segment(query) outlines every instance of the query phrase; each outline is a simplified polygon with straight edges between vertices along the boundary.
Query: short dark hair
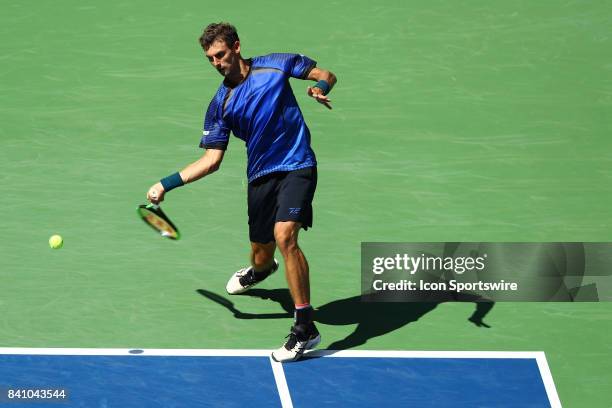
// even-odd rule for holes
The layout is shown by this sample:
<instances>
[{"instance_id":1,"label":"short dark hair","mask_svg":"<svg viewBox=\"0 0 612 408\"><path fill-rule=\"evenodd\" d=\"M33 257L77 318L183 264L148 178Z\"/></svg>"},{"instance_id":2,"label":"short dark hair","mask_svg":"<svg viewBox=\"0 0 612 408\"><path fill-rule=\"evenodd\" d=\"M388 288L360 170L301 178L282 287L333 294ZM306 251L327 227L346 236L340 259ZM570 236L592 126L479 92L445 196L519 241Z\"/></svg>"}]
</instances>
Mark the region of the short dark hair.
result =
<instances>
[{"instance_id":1,"label":"short dark hair","mask_svg":"<svg viewBox=\"0 0 612 408\"><path fill-rule=\"evenodd\" d=\"M221 22L219 23L211 23L205 28L203 34L200 36L199 41L203 49L207 50L215 41L220 40L224 41L228 47L232 47L236 41L240 41L235 27L229 23L225 22Z\"/></svg>"}]
</instances>

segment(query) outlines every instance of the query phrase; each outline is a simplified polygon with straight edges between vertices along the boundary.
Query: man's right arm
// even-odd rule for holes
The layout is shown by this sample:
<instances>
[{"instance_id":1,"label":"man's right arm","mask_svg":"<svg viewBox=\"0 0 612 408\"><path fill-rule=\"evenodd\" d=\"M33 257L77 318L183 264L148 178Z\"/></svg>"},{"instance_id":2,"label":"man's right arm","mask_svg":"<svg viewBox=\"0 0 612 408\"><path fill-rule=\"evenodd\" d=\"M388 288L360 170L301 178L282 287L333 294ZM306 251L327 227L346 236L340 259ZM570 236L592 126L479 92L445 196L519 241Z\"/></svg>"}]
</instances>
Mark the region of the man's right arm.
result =
<instances>
[{"instance_id":1,"label":"man's right arm","mask_svg":"<svg viewBox=\"0 0 612 408\"><path fill-rule=\"evenodd\" d=\"M185 184L195 181L218 170L223 159L225 151L220 149L208 148L200 159L184 168L180 173L181 178Z\"/></svg>"},{"instance_id":2,"label":"man's right arm","mask_svg":"<svg viewBox=\"0 0 612 408\"><path fill-rule=\"evenodd\" d=\"M178 186L182 180L183 185L197 180L218 170L223 159L225 150L209 148L199 160L190 164L177 174L182 179L176 185ZM161 182L159 182L151 186L147 194L147 199L156 204L164 200L164 196L166 192ZM176 177L175 173L172 177Z\"/></svg>"}]
</instances>

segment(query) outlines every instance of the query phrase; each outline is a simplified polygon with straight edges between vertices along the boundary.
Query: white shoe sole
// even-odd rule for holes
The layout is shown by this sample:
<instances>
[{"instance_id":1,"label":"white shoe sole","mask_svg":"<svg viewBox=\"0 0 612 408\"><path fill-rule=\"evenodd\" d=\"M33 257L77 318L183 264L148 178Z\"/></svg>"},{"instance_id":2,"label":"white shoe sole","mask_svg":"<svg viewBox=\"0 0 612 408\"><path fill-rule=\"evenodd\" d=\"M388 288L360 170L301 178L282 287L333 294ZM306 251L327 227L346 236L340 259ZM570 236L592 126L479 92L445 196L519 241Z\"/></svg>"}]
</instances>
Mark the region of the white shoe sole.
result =
<instances>
[{"instance_id":1,"label":"white shoe sole","mask_svg":"<svg viewBox=\"0 0 612 408\"><path fill-rule=\"evenodd\" d=\"M290 355L288 350L284 349L284 346L274 352L271 353L271 358L276 362L284 363L297 361L302 358L306 350L312 349L319 345L321 340L321 336L320 334L313 339L309 340L306 344L302 352L296 354L292 356ZM278 356L278 359L275 355L279 350L284 353L286 352L288 354L284 357Z\"/></svg>"},{"instance_id":2,"label":"white shoe sole","mask_svg":"<svg viewBox=\"0 0 612 408\"><path fill-rule=\"evenodd\" d=\"M263 280L252 285L244 287L240 284L239 280L250 268L243 268L237 272L232 275L230 279L226 285L226 290L228 294L233 295L240 294L245 292L262 282ZM276 266L270 274L271 275L277 271L279 266L278 260L274 259L274 263Z\"/></svg>"}]
</instances>

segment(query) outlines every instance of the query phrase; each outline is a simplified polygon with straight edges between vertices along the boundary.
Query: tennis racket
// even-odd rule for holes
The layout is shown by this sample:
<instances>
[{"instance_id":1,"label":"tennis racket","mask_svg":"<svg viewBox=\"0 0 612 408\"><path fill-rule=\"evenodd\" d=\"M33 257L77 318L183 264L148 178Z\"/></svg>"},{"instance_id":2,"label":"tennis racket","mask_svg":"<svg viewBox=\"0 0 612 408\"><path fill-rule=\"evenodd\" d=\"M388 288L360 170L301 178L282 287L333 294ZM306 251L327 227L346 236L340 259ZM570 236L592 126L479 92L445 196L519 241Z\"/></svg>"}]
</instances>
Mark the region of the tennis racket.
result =
<instances>
[{"instance_id":1,"label":"tennis racket","mask_svg":"<svg viewBox=\"0 0 612 408\"><path fill-rule=\"evenodd\" d=\"M180 234L177 228L162 210L159 205L153 204L152 203L147 205L140 205L137 209L138 214L144 222L164 237L175 240L180 239Z\"/></svg>"}]
</instances>

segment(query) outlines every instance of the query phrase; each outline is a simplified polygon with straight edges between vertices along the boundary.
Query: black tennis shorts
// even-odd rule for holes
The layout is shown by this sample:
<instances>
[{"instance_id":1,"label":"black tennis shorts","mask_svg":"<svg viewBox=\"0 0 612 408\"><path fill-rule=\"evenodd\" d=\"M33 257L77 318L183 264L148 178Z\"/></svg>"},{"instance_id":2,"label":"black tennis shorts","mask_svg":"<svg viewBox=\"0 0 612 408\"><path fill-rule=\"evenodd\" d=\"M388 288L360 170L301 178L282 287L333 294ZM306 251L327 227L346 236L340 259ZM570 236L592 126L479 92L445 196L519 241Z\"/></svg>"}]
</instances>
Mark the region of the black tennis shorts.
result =
<instances>
[{"instance_id":1,"label":"black tennis shorts","mask_svg":"<svg viewBox=\"0 0 612 408\"><path fill-rule=\"evenodd\" d=\"M312 204L317 182L317 167L310 167L287 172L276 172L260 177L248 184L249 237L252 242L267 243L274 241L274 226L276 222L287 221L300 222L305 230L312 226L313 218Z\"/></svg>"}]
</instances>

